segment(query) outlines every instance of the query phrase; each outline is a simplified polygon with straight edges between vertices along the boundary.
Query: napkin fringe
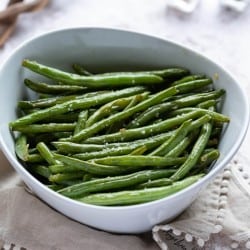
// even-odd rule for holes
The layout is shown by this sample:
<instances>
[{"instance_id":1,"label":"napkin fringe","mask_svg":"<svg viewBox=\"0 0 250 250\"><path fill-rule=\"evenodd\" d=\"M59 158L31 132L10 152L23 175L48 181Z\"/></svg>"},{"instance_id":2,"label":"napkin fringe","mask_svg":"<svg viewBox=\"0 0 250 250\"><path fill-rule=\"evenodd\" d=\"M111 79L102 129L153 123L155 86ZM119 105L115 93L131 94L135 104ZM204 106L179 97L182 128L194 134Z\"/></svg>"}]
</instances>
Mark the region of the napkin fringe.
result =
<instances>
[{"instance_id":1,"label":"napkin fringe","mask_svg":"<svg viewBox=\"0 0 250 250\"><path fill-rule=\"evenodd\" d=\"M202 202L203 206L199 210L200 213L204 213L204 217L202 221L196 220L192 217L193 228L199 228L199 226L201 231L206 227L208 230L208 235L199 235L193 230L189 227L187 222L191 218L182 218L181 214L178 222L178 220L175 222L164 225L158 225L153 228L153 237L156 242L162 250L168 250L169 248L165 239L164 241L164 234L172 234L176 236L182 236L188 244L193 241L200 247L203 247L210 238L211 234L216 234L223 230L223 223L225 216L225 209L227 202L228 187L231 176L231 172L229 168L233 166L229 163L228 166L224 169L222 174L216 177L213 182L207 190L210 190L203 196L207 197L199 197L204 201ZM205 227L201 227L202 223ZM193 206L196 206L194 201Z\"/></svg>"}]
</instances>

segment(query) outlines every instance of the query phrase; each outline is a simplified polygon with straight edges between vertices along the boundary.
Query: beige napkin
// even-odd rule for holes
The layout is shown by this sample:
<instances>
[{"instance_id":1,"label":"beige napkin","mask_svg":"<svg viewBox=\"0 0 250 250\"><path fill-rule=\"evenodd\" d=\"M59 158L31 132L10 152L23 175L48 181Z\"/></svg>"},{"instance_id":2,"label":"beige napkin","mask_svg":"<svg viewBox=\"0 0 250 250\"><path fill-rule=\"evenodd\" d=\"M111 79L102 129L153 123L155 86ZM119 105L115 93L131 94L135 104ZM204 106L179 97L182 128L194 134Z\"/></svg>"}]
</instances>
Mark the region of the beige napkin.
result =
<instances>
[{"instance_id":1,"label":"beige napkin","mask_svg":"<svg viewBox=\"0 0 250 250\"><path fill-rule=\"evenodd\" d=\"M211 238L216 238L221 250L223 245L226 249L250 249L250 175L249 162L242 156L238 156L237 160L233 160L221 174L217 176L213 182L203 191L200 194L197 200L182 214L172 222L164 225L158 225L153 228L153 236L162 250L173 249L177 246L177 249L194 249L193 246L206 249L217 249Z\"/></svg>"}]
</instances>

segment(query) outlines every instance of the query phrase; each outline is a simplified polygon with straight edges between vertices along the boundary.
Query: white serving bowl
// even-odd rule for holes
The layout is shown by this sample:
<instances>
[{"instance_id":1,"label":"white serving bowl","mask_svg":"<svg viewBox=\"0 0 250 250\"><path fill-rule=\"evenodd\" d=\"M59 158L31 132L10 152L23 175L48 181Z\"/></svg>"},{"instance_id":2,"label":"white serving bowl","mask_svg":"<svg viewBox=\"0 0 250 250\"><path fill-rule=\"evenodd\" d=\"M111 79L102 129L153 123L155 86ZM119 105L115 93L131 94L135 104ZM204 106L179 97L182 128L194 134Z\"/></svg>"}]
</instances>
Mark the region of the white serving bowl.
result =
<instances>
[{"instance_id":1,"label":"white serving bowl","mask_svg":"<svg viewBox=\"0 0 250 250\"><path fill-rule=\"evenodd\" d=\"M240 85L229 73L212 61L198 53L176 43L145 35L126 31L97 28L76 28L51 32L32 39L18 47L2 66L0 72L0 119L1 123L0 136L2 150L12 165L24 181L36 195L52 207L69 217L84 224L100 229L112 232L125 233L137 233L150 230L154 225L174 218L190 205L197 196L200 190L206 186L215 176L219 171L223 169L237 151L243 140L248 127L249 117L249 109L246 97ZM39 77L21 67L21 63L24 58L33 59L39 62L67 70L73 62L81 62L89 69L113 70L163 68L169 65L186 67L194 73L202 73L214 78L215 74L219 76L214 81L215 88L222 88L226 90L226 97L222 109L222 113L228 115L231 119L231 123L227 126L220 142L220 148L221 155L211 171L199 181L186 189L168 197L156 201L138 205L114 207L108 207L85 204L75 201L60 195L45 186L37 180L20 164L15 155L13 139L7 124L17 118L16 110L17 102L30 93L25 90L23 79L27 77Z\"/></svg>"}]
</instances>

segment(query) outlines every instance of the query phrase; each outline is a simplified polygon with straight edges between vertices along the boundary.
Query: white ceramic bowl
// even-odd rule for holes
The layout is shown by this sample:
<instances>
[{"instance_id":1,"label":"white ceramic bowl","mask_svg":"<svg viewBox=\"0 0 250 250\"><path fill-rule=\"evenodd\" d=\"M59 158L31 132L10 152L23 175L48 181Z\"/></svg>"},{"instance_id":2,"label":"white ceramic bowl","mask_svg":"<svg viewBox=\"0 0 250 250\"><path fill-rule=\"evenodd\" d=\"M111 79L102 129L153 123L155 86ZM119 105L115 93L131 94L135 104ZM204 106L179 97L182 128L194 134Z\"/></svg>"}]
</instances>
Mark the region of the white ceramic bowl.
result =
<instances>
[{"instance_id":1,"label":"white ceramic bowl","mask_svg":"<svg viewBox=\"0 0 250 250\"><path fill-rule=\"evenodd\" d=\"M197 196L199 192L219 171L223 169L239 148L246 133L249 120L249 109L246 98L240 85L229 73L212 61L201 55L185 47L172 42L141 34L126 31L96 28L77 28L48 33L30 40L19 47L2 66L0 72L0 117L1 125L0 130L2 150L10 162L33 192L48 204L68 217L93 227L104 230L121 233L136 233L150 230L155 224L172 219L188 207ZM29 77L34 74L20 67L23 58L34 59L42 63L65 69L74 62L82 62L89 69L136 69L161 68L171 65L187 67L194 73L203 73L211 77L218 73L219 79L214 81L216 88L226 88L226 96L222 111L232 119L227 127L220 143L221 156L212 169L206 176L196 183L182 191L163 199L139 205L115 207L106 207L83 204L62 196L49 189L38 181L22 167L15 156L13 139L8 127L8 123L16 119L16 110L17 102L27 95L23 83L24 77Z\"/></svg>"}]
</instances>

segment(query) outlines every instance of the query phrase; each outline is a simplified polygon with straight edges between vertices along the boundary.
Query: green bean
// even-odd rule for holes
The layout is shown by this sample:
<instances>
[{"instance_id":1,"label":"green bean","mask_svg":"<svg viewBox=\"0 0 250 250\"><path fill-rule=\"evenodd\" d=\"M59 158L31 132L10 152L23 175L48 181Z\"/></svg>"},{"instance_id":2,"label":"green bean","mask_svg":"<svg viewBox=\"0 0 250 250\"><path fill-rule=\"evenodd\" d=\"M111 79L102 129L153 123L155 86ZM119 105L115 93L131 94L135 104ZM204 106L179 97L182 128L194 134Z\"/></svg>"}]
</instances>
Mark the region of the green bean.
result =
<instances>
[{"instance_id":1,"label":"green bean","mask_svg":"<svg viewBox=\"0 0 250 250\"><path fill-rule=\"evenodd\" d=\"M167 69L153 70L143 71L125 72L112 72L97 74L95 75L110 76L118 76L121 74L126 74L130 73L137 74L145 74L156 75L161 77L165 79L171 78L170 79L174 78L178 78L183 76L189 74L189 70L182 68L165 68Z\"/></svg>"},{"instance_id":2,"label":"green bean","mask_svg":"<svg viewBox=\"0 0 250 250\"><path fill-rule=\"evenodd\" d=\"M77 134L78 133L83 129L86 127L86 123L88 118L88 112L89 114L88 110L84 110L79 113L77 123L74 130L73 134Z\"/></svg>"},{"instance_id":3,"label":"green bean","mask_svg":"<svg viewBox=\"0 0 250 250\"><path fill-rule=\"evenodd\" d=\"M13 129L14 130L19 131L23 133L30 133L34 134L39 133L46 133L61 132L74 131L76 124L77 123L50 123L46 124L40 124L22 125L18 126Z\"/></svg>"},{"instance_id":4,"label":"green bean","mask_svg":"<svg viewBox=\"0 0 250 250\"><path fill-rule=\"evenodd\" d=\"M28 79L25 79L24 82L25 85L32 90L39 93L52 94L57 94L72 93L76 92L85 91L86 89L85 87L70 85L55 85L38 82L34 82Z\"/></svg>"},{"instance_id":5,"label":"green bean","mask_svg":"<svg viewBox=\"0 0 250 250\"><path fill-rule=\"evenodd\" d=\"M44 158L39 154L29 154L27 158L26 162L31 163L39 163L44 162Z\"/></svg>"},{"instance_id":6,"label":"green bean","mask_svg":"<svg viewBox=\"0 0 250 250\"><path fill-rule=\"evenodd\" d=\"M120 121L114 123L110 126L109 127L107 130L106 134L108 134L113 133L119 131L123 126L124 120L120 120ZM142 101L138 99L137 96L134 96L134 97L131 101L124 109L124 110L128 110L130 108L134 106L139 102Z\"/></svg>"},{"instance_id":7,"label":"green bean","mask_svg":"<svg viewBox=\"0 0 250 250\"><path fill-rule=\"evenodd\" d=\"M159 145L169 137L171 133L168 133L161 135L158 138L157 136L150 138L146 140L138 140L131 143L121 143L120 146L117 142L117 146L112 146L116 144L109 144L105 145L102 151L93 152L85 153L74 154L73 157L83 160L87 160L100 158L108 156L115 156L129 154L133 152L136 149L141 146L146 146L147 150L151 150L158 146Z\"/></svg>"},{"instance_id":8,"label":"green bean","mask_svg":"<svg viewBox=\"0 0 250 250\"><path fill-rule=\"evenodd\" d=\"M166 79L171 78L169 79L182 77L184 76L188 74L189 74L189 70L182 68L168 68L166 69L160 70L144 71L145 73L152 74L162 77L162 78ZM143 71L142 72L143 74Z\"/></svg>"},{"instance_id":9,"label":"green bean","mask_svg":"<svg viewBox=\"0 0 250 250\"><path fill-rule=\"evenodd\" d=\"M71 95L67 96L60 96L44 98L30 101L19 101L18 103L18 107L22 109L30 109L41 108L45 108L53 106L57 104L60 104L67 101L76 99L76 96L74 95Z\"/></svg>"},{"instance_id":10,"label":"green bean","mask_svg":"<svg viewBox=\"0 0 250 250\"><path fill-rule=\"evenodd\" d=\"M143 100L148 97L148 93L146 91L147 95L144 94L144 97L141 93L140 97L139 95L135 95L130 102L125 108L125 110L126 110L134 106ZM143 97L145 98L140 98Z\"/></svg>"},{"instance_id":11,"label":"green bean","mask_svg":"<svg viewBox=\"0 0 250 250\"><path fill-rule=\"evenodd\" d=\"M48 163L48 164L52 165L60 163L59 162L55 160L53 155L52 153L45 143L41 142L39 142L36 147L40 154Z\"/></svg>"},{"instance_id":12,"label":"green bean","mask_svg":"<svg viewBox=\"0 0 250 250\"><path fill-rule=\"evenodd\" d=\"M15 150L16 154L20 160L21 159L23 161L27 161L28 159L29 152L28 149L29 145L27 143L27 136L23 134L20 134L17 138L15 142Z\"/></svg>"},{"instance_id":13,"label":"green bean","mask_svg":"<svg viewBox=\"0 0 250 250\"><path fill-rule=\"evenodd\" d=\"M94 134L95 134L106 127L107 127L118 121L129 117L136 113L146 109L150 106L159 103L163 99L169 96L176 95L174 94L178 93L177 89L175 87L171 88L168 88L164 90L141 102L135 106L123 111L113 115L94 124L90 127L87 128L83 130L77 134L72 136L71 138L65 139L74 142L78 142L88 138Z\"/></svg>"},{"instance_id":14,"label":"green bean","mask_svg":"<svg viewBox=\"0 0 250 250\"><path fill-rule=\"evenodd\" d=\"M108 156L116 156L128 154L132 153L137 147L136 145L131 145L133 146L128 146L122 147L105 149L105 147L103 150L99 151L85 153L81 153L73 154L72 157L82 160L88 160L102 158Z\"/></svg>"},{"instance_id":15,"label":"green bean","mask_svg":"<svg viewBox=\"0 0 250 250\"><path fill-rule=\"evenodd\" d=\"M186 76L182 78L179 80L174 81L171 85L171 86L175 86L179 84L182 84L183 83L192 81L207 78L203 75L190 75Z\"/></svg>"},{"instance_id":16,"label":"green bean","mask_svg":"<svg viewBox=\"0 0 250 250\"><path fill-rule=\"evenodd\" d=\"M92 194L81 198L75 199L81 202L90 204L107 206L114 205L127 205L138 204L152 201L163 198L182 190L186 188L199 180L203 175L195 175L197 176L188 177L183 180L175 182L168 186L162 187L148 188L140 190L125 191L104 193Z\"/></svg>"},{"instance_id":17,"label":"green bean","mask_svg":"<svg viewBox=\"0 0 250 250\"><path fill-rule=\"evenodd\" d=\"M182 140L179 144L172 148L172 150L170 150L166 155L165 153L165 157L177 157L181 155L184 151L190 144L193 141L196 136L197 132L197 130L193 132L192 131L191 135L189 135Z\"/></svg>"},{"instance_id":18,"label":"green bean","mask_svg":"<svg viewBox=\"0 0 250 250\"><path fill-rule=\"evenodd\" d=\"M39 175L47 179L49 178L51 174L48 168L48 167L41 165L31 165L33 166L29 166L28 169L31 173L34 173Z\"/></svg>"},{"instance_id":19,"label":"green bean","mask_svg":"<svg viewBox=\"0 0 250 250\"><path fill-rule=\"evenodd\" d=\"M56 147L57 151L60 153L70 154L75 153L83 153L87 152L98 151L102 150L107 146L95 144L79 144L70 142L54 141L56 142L52 142L52 145Z\"/></svg>"},{"instance_id":20,"label":"green bean","mask_svg":"<svg viewBox=\"0 0 250 250\"><path fill-rule=\"evenodd\" d=\"M129 97L125 98L120 98L112 101L102 106L91 115L93 116L90 116L86 123L86 128L87 128L100 121L105 117L111 114L112 114L112 112L118 111L123 109L135 98L139 99L137 100L142 100L146 98L148 96L148 92L144 92L144 93Z\"/></svg>"},{"instance_id":21,"label":"green bean","mask_svg":"<svg viewBox=\"0 0 250 250\"><path fill-rule=\"evenodd\" d=\"M93 92L89 92L81 95L74 95L60 96L56 96L39 99L30 101L19 101L18 103L18 107L23 109L40 108L46 108L69 101L81 99L85 98L94 97L100 94L109 93L111 93L111 91L97 91Z\"/></svg>"},{"instance_id":22,"label":"green bean","mask_svg":"<svg viewBox=\"0 0 250 250\"><path fill-rule=\"evenodd\" d=\"M167 154L169 151L180 143L190 131L194 131L203 125L211 120L211 117L208 115L204 115L198 119L193 121L190 123L186 121L180 126L180 128L175 131L166 142L162 144L159 148L154 151L153 151L151 155L158 155L162 156Z\"/></svg>"},{"instance_id":23,"label":"green bean","mask_svg":"<svg viewBox=\"0 0 250 250\"><path fill-rule=\"evenodd\" d=\"M62 194L62 195L73 198L79 198L84 196L90 193L101 191L115 190L117 189L129 187L137 184L142 183L148 180L153 180L162 177L170 176L173 171L169 170L144 170L146 171L141 171L127 175L118 176L112 177L108 177L95 180L92 180L85 182L72 186L64 188L58 191L58 193Z\"/></svg>"},{"instance_id":24,"label":"green bean","mask_svg":"<svg viewBox=\"0 0 250 250\"><path fill-rule=\"evenodd\" d=\"M179 84L175 86L171 86L177 88L180 93L187 93L201 88L212 84L212 80L208 78L204 79L202 79L186 82Z\"/></svg>"},{"instance_id":25,"label":"green bean","mask_svg":"<svg viewBox=\"0 0 250 250\"><path fill-rule=\"evenodd\" d=\"M82 65L75 63L72 65L73 70L78 74L80 75L89 76L94 75L85 69L84 68Z\"/></svg>"},{"instance_id":26,"label":"green bean","mask_svg":"<svg viewBox=\"0 0 250 250\"><path fill-rule=\"evenodd\" d=\"M198 111L203 115L207 114L211 116L213 120L220 122L224 122L226 123L230 122L230 118L227 116L217 112L205 109L198 108L194 107L187 107L189 108L184 108L173 111L170 114L170 116L182 115L182 114L190 112Z\"/></svg>"},{"instance_id":27,"label":"green bean","mask_svg":"<svg viewBox=\"0 0 250 250\"><path fill-rule=\"evenodd\" d=\"M117 166L128 167L132 165L132 166L137 167L147 167L160 168L164 168L169 166L173 166L182 164L186 159L185 157L175 158L169 158L156 156L132 155L121 155L123 156L118 156L108 157L97 159L92 160L91 162L94 162L98 164L107 165Z\"/></svg>"},{"instance_id":28,"label":"green bean","mask_svg":"<svg viewBox=\"0 0 250 250\"><path fill-rule=\"evenodd\" d=\"M211 167L211 165L214 161L218 159L220 155L220 153L218 149L213 149L206 152L206 150L205 149L199 160L191 172L190 175L194 175L199 173L201 172L205 172L209 170L205 168Z\"/></svg>"},{"instance_id":29,"label":"green bean","mask_svg":"<svg viewBox=\"0 0 250 250\"><path fill-rule=\"evenodd\" d=\"M73 172L78 171L77 167L75 170L74 167L67 168L67 166L65 166L62 164L52 164L54 165L49 165L48 167L50 171L52 174L63 173Z\"/></svg>"},{"instance_id":30,"label":"green bean","mask_svg":"<svg viewBox=\"0 0 250 250\"><path fill-rule=\"evenodd\" d=\"M68 166L70 165L56 164L54 165L49 165L48 167L50 171L52 174L65 173L70 173L79 172L79 168L72 165ZM80 171L83 172L85 171Z\"/></svg>"},{"instance_id":31,"label":"green bean","mask_svg":"<svg viewBox=\"0 0 250 250\"><path fill-rule=\"evenodd\" d=\"M56 154L54 154L55 158L56 159L60 161L66 165L68 165L68 167L73 166L79 170L80 170L93 174L101 176L107 176L123 174L142 169L142 167L137 167L133 166L125 167L127 168L116 166L110 166L98 164L93 162L85 161L70 157L62 155Z\"/></svg>"},{"instance_id":32,"label":"green bean","mask_svg":"<svg viewBox=\"0 0 250 250\"><path fill-rule=\"evenodd\" d=\"M188 156L187 160L184 162L173 176L171 176L171 180L176 181L185 177L188 172L193 168L199 159L204 149L205 148L212 130L212 125L211 123L207 123L203 125L199 136L193 147L191 152Z\"/></svg>"},{"instance_id":33,"label":"green bean","mask_svg":"<svg viewBox=\"0 0 250 250\"><path fill-rule=\"evenodd\" d=\"M80 109L86 109L95 106L103 104L109 102L118 98L134 95L142 92L146 89L143 87L130 87L132 88L128 88L112 92L104 93L94 97L91 97L87 98L68 101L61 104L60 104L47 108L25 116L20 118L15 121L9 123L11 129L14 129L19 126L31 124L35 122L40 121L49 117L75 110Z\"/></svg>"},{"instance_id":34,"label":"green bean","mask_svg":"<svg viewBox=\"0 0 250 250\"><path fill-rule=\"evenodd\" d=\"M49 176L49 181L51 181L53 183L57 183L59 184L64 182L65 181L75 180L83 177L83 176L85 172L83 171L76 171L78 172L66 173L62 173L54 174Z\"/></svg>"},{"instance_id":35,"label":"green bean","mask_svg":"<svg viewBox=\"0 0 250 250\"><path fill-rule=\"evenodd\" d=\"M34 61L27 60L23 60L22 65L32 71L56 81L71 85L75 85L84 86L90 88L101 88L110 87L108 88L115 87L134 86L144 84L144 85L161 83L164 81L163 78L156 75L144 73L122 73L116 76L102 75L84 76L76 74L69 73L50 67L40 64Z\"/></svg>"},{"instance_id":36,"label":"green bean","mask_svg":"<svg viewBox=\"0 0 250 250\"><path fill-rule=\"evenodd\" d=\"M166 155L169 151L180 143L186 136L190 129L188 128L191 126L192 122L192 120L187 120L172 134L168 140L162 144L152 152L148 155L153 156L162 156Z\"/></svg>"},{"instance_id":37,"label":"green bean","mask_svg":"<svg viewBox=\"0 0 250 250\"><path fill-rule=\"evenodd\" d=\"M217 102L216 100L208 100L203 102L202 102L197 105L198 108L207 109L210 107L215 106Z\"/></svg>"},{"instance_id":38,"label":"green bean","mask_svg":"<svg viewBox=\"0 0 250 250\"><path fill-rule=\"evenodd\" d=\"M144 183L142 183L134 187L136 189L142 189L147 188L158 187L167 186L173 183L173 181L168 178L159 178L161 179L151 180L151 179Z\"/></svg>"},{"instance_id":39,"label":"green bean","mask_svg":"<svg viewBox=\"0 0 250 250\"><path fill-rule=\"evenodd\" d=\"M220 154L219 150L217 149L212 149L212 150L206 153L201 156L199 164L203 164L206 163L206 165L211 163L213 161L219 158Z\"/></svg>"},{"instance_id":40,"label":"green bean","mask_svg":"<svg viewBox=\"0 0 250 250\"><path fill-rule=\"evenodd\" d=\"M158 123L146 126L140 128L130 129L125 129L119 132L111 134L105 135L101 135L97 137L93 137L86 140L83 142L92 143L97 143L95 144L114 142L125 141L129 141L137 139L146 138L150 136L165 132L181 124L185 121L189 119L194 119L205 114L202 110L194 110L193 112L185 113L181 115L171 118L168 119Z\"/></svg>"},{"instance_id":41,"label":"green bean","mask_svg":"<svg viewBox=\"0 0 250 250\"><path fill-rule=\"evenodd\" d=\"M137 148L130 153L130 155L142 155L149 149L144 145L142 146L141 146Z\"/></svg>"}]
</instances>

